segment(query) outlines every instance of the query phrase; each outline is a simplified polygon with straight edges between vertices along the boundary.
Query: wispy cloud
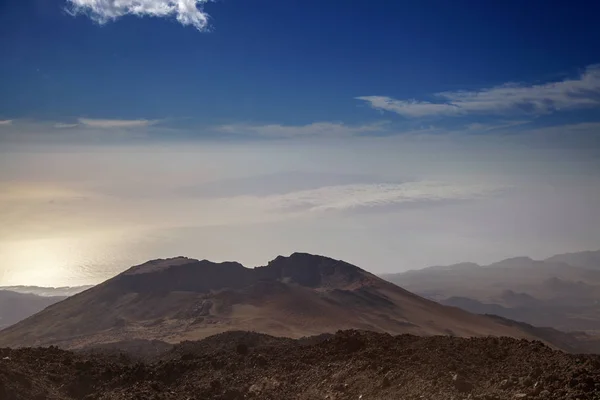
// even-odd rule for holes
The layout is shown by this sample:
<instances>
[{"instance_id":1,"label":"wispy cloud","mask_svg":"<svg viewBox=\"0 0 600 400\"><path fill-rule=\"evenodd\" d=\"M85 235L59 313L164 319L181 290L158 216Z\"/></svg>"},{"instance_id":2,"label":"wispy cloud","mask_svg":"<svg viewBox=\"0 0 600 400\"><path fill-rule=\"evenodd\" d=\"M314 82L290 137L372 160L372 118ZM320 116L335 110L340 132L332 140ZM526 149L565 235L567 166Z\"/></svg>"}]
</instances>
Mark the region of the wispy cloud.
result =
<instances>
[{"instance_id":1,"label":"wispy cloud","mask_svg":"<svg viewBox=\"0 0 600 400\"><path fill-rule=\"evenodd\" d=\"M361 96L356 99L368 102L372 108L382 111L387 111L396 113L406 117L420 117L436 115L456 115L463 114L466 112L454 104L440 103L435 103L423 101L411 100L398 100L385 96Z\"/></svg>"},{"instance_id":2,"label":"wispy cloud","mask_svg":"<svg viewBox=\"0 0 600 400\"><path fill-rule=\"evenodd\" d=\"M14 120L0 120L0 126L12 125L13 121Z\"/></svg>"},{"instance_id":3,"label":"wispy cloud","mask_svg":"<svg viewBox=\"0 0 600 400\"><path fill-rule=\"evenodd\" d=\"M526 120L516 120L514 121L507 121L495 123L472 123L467 125L466 128L471 131L480 131L485 132L495 130L499 130L527 124L532 121Z\"/></svg>"},{"instance_id":4,"label":"wispy cloud","mask_svg":"<svg viewBox=\"0 0 600 400\"><path fill-rule=\"evenodd\" d=\"M218 127L218 131L231 134L252 135L274 138L315 137L338 137L358 135L365 133L380 132L386 130L386 122L379 122L371 124L358 125L354 126L336 122L318 122L313 124L295 126L291 125L272 124L264 125L232 124Z\"/></svg>"},{"instance_id":5,"label":"wispy cloud","mask_svg":"<svg viewBox=\"0 0 600 400\"><path fill-rule=\"evenodd\" d=\"M143 119L137 120L97 119L79 118L74 121L70 119L63 121L50 121L27 119L14 120L9 124L0 125L0 143L36 143L40 144L59 143L105 143L109 142L145 139L152 134L167 134L168 129L157 125L165 120L147 120Z\"/></svg>"},{"instance_id":6,"label":"wispy cloud","mask_svg":"<svg viewBox=\"0 0 600 400\"><path fill-rule=\"evenodd\" d=\"M74 128L79 126L79 124L75 123L57 123L53 125L55 126L54 127L58 129L65 129Z\"/></svg>"},{"instance_id":7,"label":"wispy cloud","mask_svg":"<svg viewBox=\"0 0 600 400\"><path fill-rule=\"evenodd\" d=\"M490 185L462 185L433 181L420 181L420 182L369 184L354 184L330 186L316 189L297 191L285 194L255 198L263 203L270 209L277 209L285 211L346 211L360 209L373 209L377 208L402 205L429 204L447 201L469 200L486 197L498 192L502 188Z\"/></svg>"},{"instance_id":8,"label":"wispy cloud","mask_svg":"<svg viewBox=\"0 0 600 400\"><path fill-rule=\"evenodd\" d=\"M493 115L515 113L535 115L541 115L563 110L570 110L600 107L600 65L593 65L587 67L578 77L536 85L530 85L514 83L507 83L499 86L473 91L452 91L436 93L434 97L439 101L400 100L385 96L362 96L356 98L370 104L372 108L396 113L406 117L447 116L458 116L468 114L482 114Z\"/></svg>"},{"instance_id":9,"label":"wispy cloud","mask_svg":"<svg viewBox=\"0 0 600 400\"><path fill-rule=\"evenodd\" d=\"M210 0L67 0L68 4L68 11L73 15L82 13L87 15L96 22L100 24L115 20L126 15L134 15L140 17L148 16L155 17L170 17L174 16L178 22L185 26L190 25L201 31L207 30L209 15L203 10L203 6Z\"/></svg>"},{"instance_id":10,"label":"wispy cloud","mask_svg":"<svg viewBox=\"0 0 600 400\"><path fill-rule=\"evenodd\" d=\"M543 143L545 147L570 148L576 148L587 151L598 151L600 148L600 122L580 122L578 123L533 128L526 131L528 137L533 138ZM600 160L599 156L596 160Z\"/></svg>"},{"instance_id":11,"label":"wispy cloud","mask_svg":"<svg viewBox=\"0 0 600 400\"><path fill-rule=\"evenodd\" d=\"M137 128L151 126L156 124L160 121L156 120L147 120L143 119L137 120L124 120L102 119L93 119L79 118L78 120L79 124L86 127L99 128L111 129L112 128ZM69 124L63 124L62 128L69 127Z\"/></svg>"}]
</instances>

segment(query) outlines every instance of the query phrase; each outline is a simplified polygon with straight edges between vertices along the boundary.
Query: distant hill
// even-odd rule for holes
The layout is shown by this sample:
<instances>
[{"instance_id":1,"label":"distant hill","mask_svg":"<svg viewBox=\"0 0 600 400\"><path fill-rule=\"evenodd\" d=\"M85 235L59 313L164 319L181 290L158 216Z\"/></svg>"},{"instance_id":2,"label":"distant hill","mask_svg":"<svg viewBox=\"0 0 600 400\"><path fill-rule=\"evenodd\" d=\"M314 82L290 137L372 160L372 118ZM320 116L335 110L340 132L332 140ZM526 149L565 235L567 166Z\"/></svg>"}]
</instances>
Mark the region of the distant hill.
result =
<instances>
[{"instance_id":1,"label":"distant hill","mask_svg":"<svg viewBox=\"0 0 600 400\"><path fill-rule=\"evenodd\" d=\"M460 307L471 312L494 314L539 326L550 326L560 330L575 331L583 330L593 334L600 333L600 251L587 251L587 252L563 254L539 261L526 257L518 257L483 266L472 263L464 263L443 267L433 267L396 274L384 275L382 277L411 291L444 304Z\"/></svg>"},{"instance_id":2,"label":"distant hill","mask_svg":"<svg viewBox=\"0 0 600 400\"><path fill-rule=\"evenodd\" d=\"M544 340L544 337L486 316L472 314L457 308L445 306L418 296L346 262L303 253L295 253L288 257L278 257L264 266L251 269L234 262L214 263L206 260L200 261L182 257L152 261L134 267L103 283L58 303L31 317L0 332L0 346L59 345L70 349L120 341L145 340L160 340L170 343L200 339L216 333L234 330L246 330L295 338L351 328L383 332L426 335L479 336L497 335ZM550 343L564 349L563 343L555 341Z\"/></svg>"},{"instance_id":3,"label":"distant hill","mask_svg":"<svg viewBox=\"0 0 600 400\"><path fill-rule=\"evenodd\" d=\"M22 285L18 285L16 286L0 286L0 290L4 290L18 293L31 294L47 297L67 297L76 294L93 287L93 285L77 286L51 287L32 286Z\"/></svg>"},{"instance_id":4,"label":"distant hill","mask_svg":"<svg viewBox=\"0 0 600 400\"><path fill-rule=\"evenodd\" d=\"M0 329L5 328L22 320L36 313L53 304L65 299L66 297L57 296L47 297L38 296L33 294L27 294L4 290L0 290Z\"/></svg>"},{"instance_id":5,"label":"distant hill","mask_svg":"<svg viewBox=\"0 0 600 400\"><path fill-rule=\"evenodd\" d=\"M545 261L550 262L561 262L577 267L600 270L600 250L598 251L590 251L570 253L556 255L545 260Z\"/></svg>"}]
</instances>

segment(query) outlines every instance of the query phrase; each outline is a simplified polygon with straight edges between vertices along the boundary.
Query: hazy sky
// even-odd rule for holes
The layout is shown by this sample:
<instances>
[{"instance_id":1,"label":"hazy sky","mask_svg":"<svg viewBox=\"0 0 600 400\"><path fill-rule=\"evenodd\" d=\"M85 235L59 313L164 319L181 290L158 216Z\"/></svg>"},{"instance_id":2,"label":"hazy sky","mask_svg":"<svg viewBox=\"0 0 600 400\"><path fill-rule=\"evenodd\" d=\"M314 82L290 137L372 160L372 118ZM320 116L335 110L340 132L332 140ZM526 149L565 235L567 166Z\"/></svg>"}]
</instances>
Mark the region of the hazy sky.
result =
<instances>
[{"instance_id":1,"label":"hazy sky","mask_svg":"<svg viewBox=\"0 0 600 400\"><path fill-rule=\"evenodd\" d=\"M183 1L52 1L0 2L0 241L0 284L72 285L96 283L147 259L180 255L215 260L237 260L249 266L261 265L279 255L301 250L341 258L374 272L391 272L463 261L488 262L523 254L540 258L563 252L600 248L600 29L593 17L599 13L598 2L519 2L425 1L421 2L357 1L341 9L336 1L281 2L273 0Z\"/></svg>"}]
</instances>

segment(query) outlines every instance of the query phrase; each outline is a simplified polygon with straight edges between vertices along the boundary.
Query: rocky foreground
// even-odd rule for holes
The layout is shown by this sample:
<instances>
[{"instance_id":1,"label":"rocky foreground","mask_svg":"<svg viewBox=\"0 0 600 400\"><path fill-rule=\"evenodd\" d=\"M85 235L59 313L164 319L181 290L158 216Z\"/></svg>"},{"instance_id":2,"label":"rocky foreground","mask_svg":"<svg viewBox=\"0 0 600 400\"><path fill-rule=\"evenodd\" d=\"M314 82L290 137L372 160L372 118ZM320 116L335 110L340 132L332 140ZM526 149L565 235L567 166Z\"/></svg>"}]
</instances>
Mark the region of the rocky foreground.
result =
<instances>
[{"instance_id":1,"label":"rocky foreground","mask_svg":"<svg viewBox=\"0 0 600 400\"><path fill-rule=\"evenodd\" d=\"M368 332L342 331L337 334L299 340L283 339L253 333L233 332L216 335L199 342L189 342L166 349L146 348L138 343L134 345L137 356L125 355L110 347L90 352L76 353L50 348L0 349L0 400L63 399L216 399L227 400L250 399L476 399L600 399L600 356L568 354L550 349L541 343L507 338L474 338L398 336Z\"/></svg>"}]
</instances>

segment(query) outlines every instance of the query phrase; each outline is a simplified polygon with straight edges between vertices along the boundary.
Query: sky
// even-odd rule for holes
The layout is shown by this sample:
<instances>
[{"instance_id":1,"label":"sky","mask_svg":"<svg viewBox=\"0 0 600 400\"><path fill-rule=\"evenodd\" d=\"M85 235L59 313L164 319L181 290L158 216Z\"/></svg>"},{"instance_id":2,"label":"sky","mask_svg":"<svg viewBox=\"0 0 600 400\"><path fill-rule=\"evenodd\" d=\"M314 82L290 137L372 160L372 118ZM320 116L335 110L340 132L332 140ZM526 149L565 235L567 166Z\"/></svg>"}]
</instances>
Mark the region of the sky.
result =
<instances>
[{"instance_id":1,"label":"sky","mask_svg":"<svg viewBox=\"0 0 600 400\"><path fill-rule=\"evenodd\" d=\"M174 0L0 0L0 284L53 286L95 284L145 260L182 255L215 261L236 260L248 266L262 265L279 255L303 250L349 261L375 273L392 272L464 261L486 263L513 256L547 257L561 252L600 249L600 46L599 3L595 1L406 1L360 0L343 3L331 0Z\"/></svg>"}]
</instances>

